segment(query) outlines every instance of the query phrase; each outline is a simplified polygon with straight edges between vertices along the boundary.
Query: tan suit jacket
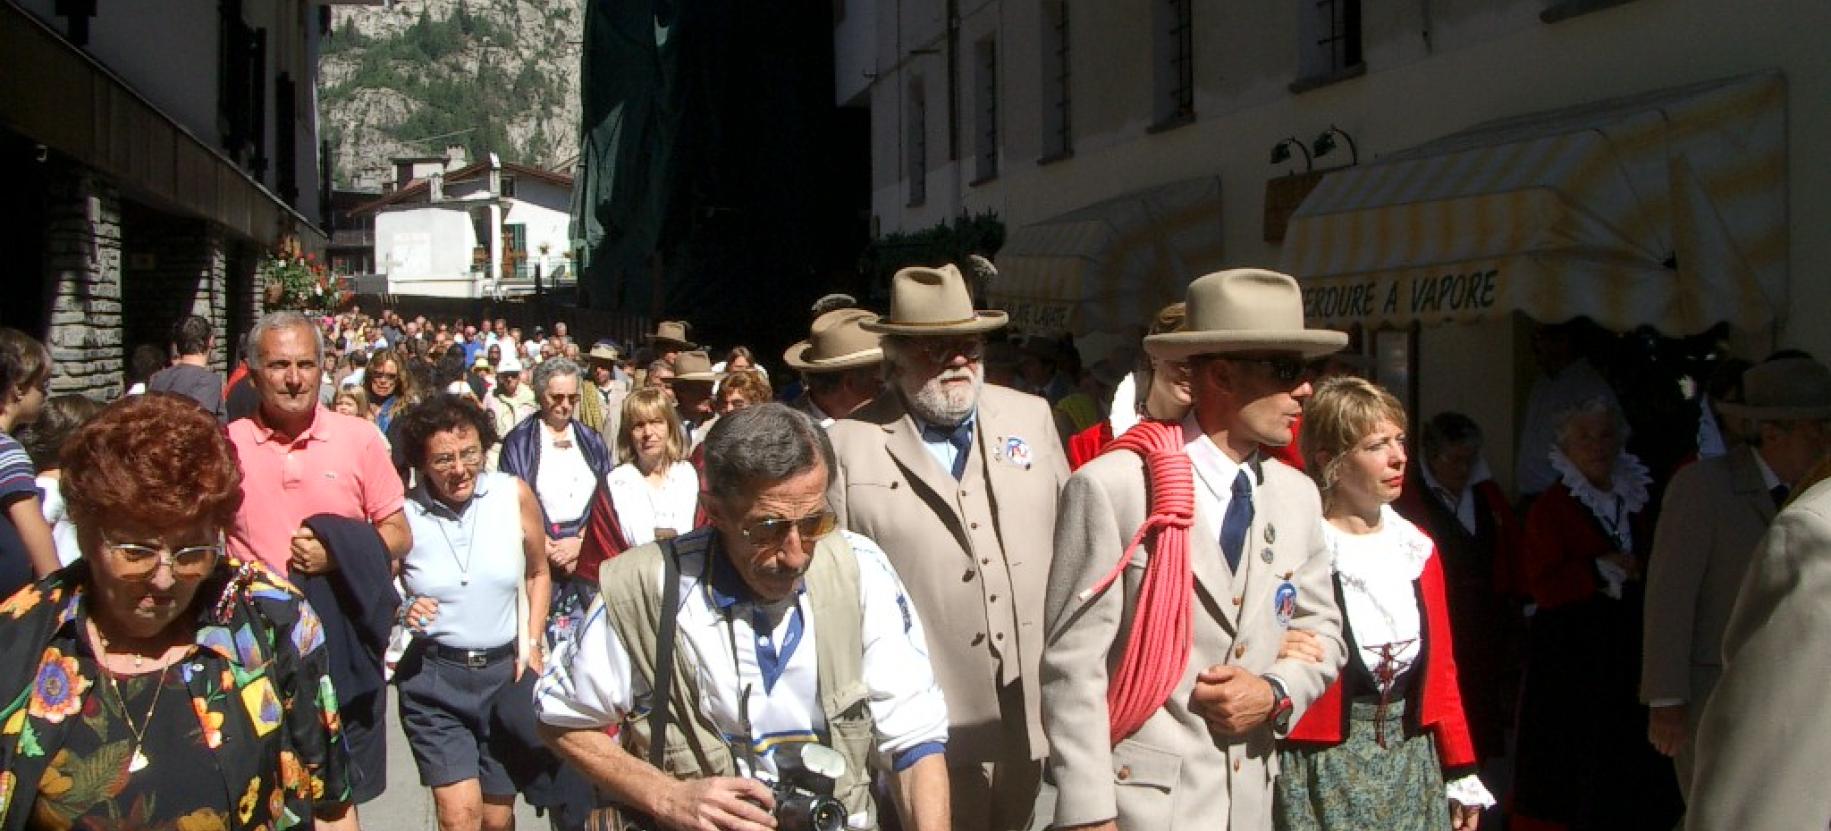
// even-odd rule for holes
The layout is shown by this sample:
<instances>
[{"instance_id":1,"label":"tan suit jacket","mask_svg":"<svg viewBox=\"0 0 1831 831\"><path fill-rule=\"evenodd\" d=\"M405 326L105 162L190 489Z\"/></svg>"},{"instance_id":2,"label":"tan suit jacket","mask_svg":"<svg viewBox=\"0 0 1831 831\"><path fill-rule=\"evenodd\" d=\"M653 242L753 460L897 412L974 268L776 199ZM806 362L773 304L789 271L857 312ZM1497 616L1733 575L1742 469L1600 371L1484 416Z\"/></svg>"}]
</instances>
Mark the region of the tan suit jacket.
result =
<instances>
[{"instance_id":1,"label":"tan suit jacket","mask_svg":"<svg viewBox=\"0 0 1831 831\"><path fill-rule=\"evenodd\" d=\"M1289 723L1294 724L1337 676L1345 654L1317 490L1307 477L1274 460L1257 463L1263 477L1254 497L1255 514L1238 574L1229 571L1219 546L1220 517L1207 516L1199 501L1189 551L1195 581L1193 651L1174 694L1135 734L1109 747L1107 678L1122 656L1146 554L1135 552L1119 585L1085 602L1077 596L1109 572L1147 516L1144 463L1134 453L1104 454L1076 471L1064 491L1056 526L1057 556L1048 584L1049 641L1043 657L1044 721L1052 751L1050 765L1058 790L1055 822L1059 827L1117 819L1120 829L1144 831L1202 831L1273 828L1272 783L1278 773L1274 730L1267 724L1238 739L1216 739L1189 706L1196 676L1212 665L1234 665L1284 681L1297 709ZM1274 594L1286 579L1298 590L1293 627L1317 633L1327 653L1324 663L1277 660L1285 629L1275 618Z\"/></svg>"},{"instance_id":2,"label":"tan suit jacket","mask_svg":"<svg viewBox=\"0 0 1831 831\"><path fill-rule=\"evenodd\" d=\"M1029 741L1030 758L1042 759L1047 751L1041 728L1038 668L1043 642L1043 591L1053 553L1052 537L1057 497L1069 470L1047 403L1041 398L986 384L979 400L975 433L964 478L957 482L926 449L918 426L896 394L886 394L828 429L839 463L827 495L843 526L878 541L901 577L925 625L937 677L946 699L950 718L948 759L954 765L1008 759L998 697L1000 687L1021 682ZM1013 452L1012 448L1027 449L1027 465Z\"/></svg>"},{"instance_id":3,"label":"tan suit jacket","mask_svg":"<svg viewBox=\"0 0 1831 831\"><path fill-rule=\"evenodd\" d=\"M1826 707L1826 691L1831 689L1831 661L1826 661L1826 644L1831 642L1831 480L1812 486L1781 511L1757 548L1724 634L1722 678L1704 712L1697 737L1697 764L1685 826L1694 831L1822 831L1831 825L1831 788L1827 788L1826 760L1831 757L1831 707Z\"/></svg>"},{"instance_id":4,"label":"tan suit jacket","mask_svg":"<svg viewBox=\"0 0 1831 831\"><path fill-rule=\"evenodd\" d=\"M1641 690L1642 702L1674 698L1688 703L1693 728L1720 672L1723 632L1753 552L1776 512L1751 448L1739 447L1720 457L1702 460L1677 472L1667 489L1649 560L1644 609L1645 630Z\"/></svg>"}]
</instances>

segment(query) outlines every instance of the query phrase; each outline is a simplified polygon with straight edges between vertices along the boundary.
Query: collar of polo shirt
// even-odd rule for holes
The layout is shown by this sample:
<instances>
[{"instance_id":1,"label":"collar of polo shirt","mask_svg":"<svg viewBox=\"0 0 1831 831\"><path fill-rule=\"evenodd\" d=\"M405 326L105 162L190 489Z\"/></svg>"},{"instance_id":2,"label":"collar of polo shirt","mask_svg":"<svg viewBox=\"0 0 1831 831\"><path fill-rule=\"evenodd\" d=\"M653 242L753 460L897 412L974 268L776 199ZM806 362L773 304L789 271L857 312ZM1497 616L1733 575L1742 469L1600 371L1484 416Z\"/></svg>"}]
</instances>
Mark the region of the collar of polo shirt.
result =
<instances>
[{"instance_id":1,"label":"collar of polo shirt","mask_svg":"<svg viewBox=\"0 0 1831 831\"><path fill-rule=\"evenodd\" d=\"M312 421L300 434L291 438L291 445L314 440L321 441L327 439L319 432L327 420L321 415L329 411L321 405L314 408ZM255 428L255 435L257 442L263 444L273 441L276 435L275 430L266 425L258 408L251 420Z\"/></svg>"}]
</instances>

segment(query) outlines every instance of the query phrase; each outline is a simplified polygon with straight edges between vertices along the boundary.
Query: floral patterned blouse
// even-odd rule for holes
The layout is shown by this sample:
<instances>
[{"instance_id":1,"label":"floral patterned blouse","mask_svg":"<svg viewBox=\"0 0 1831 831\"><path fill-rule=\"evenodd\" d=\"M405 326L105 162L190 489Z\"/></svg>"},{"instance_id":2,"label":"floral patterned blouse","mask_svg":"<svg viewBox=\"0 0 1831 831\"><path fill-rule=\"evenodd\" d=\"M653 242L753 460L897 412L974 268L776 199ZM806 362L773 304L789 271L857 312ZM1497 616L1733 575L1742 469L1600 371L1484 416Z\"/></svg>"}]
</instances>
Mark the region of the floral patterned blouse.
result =
<instances>
[{"instance_id":1,"label":"floral patterned blouse","mask_svg":"<svg viewBox=\"0 0 1831 831\"><path fill-rule=\"evenodd\" d=\"M87 565L81 561L24 589L0 605L0 808L0 831L20 829L286 829L311 825L314 807L349 802L348 763L320 622L295 588L260 565L226 558L197 590L196 644L186 656L161 672L116 676L111 686L85 640Z\"/></svg>"}]
</instances>

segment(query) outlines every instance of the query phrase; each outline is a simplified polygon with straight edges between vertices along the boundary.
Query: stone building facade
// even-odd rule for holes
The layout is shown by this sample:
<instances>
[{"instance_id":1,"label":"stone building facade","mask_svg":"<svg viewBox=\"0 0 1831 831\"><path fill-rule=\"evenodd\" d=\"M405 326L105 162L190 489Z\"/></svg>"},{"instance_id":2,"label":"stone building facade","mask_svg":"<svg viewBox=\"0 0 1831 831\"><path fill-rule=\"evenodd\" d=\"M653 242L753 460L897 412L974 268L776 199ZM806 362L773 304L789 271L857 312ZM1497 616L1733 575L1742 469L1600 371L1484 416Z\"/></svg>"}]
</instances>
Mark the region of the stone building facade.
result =
<instances>
[{"instance_id":1,"label":"stone building facade","mask_svg":"<svg viewBox=\"0 0 1831 831\"><path fill-rule=\"evenodd\" d=\"M210 319L217 337L211 368L226 373L236 364L235 347L262 310L258 265L264 253L296 240L305 251L323 252L321 177L314 96L318 38L324 34L325 0L230 0L202 5L108 4L93 8L46 0L0 2L0 79L0 148L0 215L0 246L10 257L0 276L0 326L15 327L47 343L53 359L52 394L76 393L109 402L130 385L131 355L142 344L168 349L173 325L192 313Z\"/></svg>"}]
</instances>

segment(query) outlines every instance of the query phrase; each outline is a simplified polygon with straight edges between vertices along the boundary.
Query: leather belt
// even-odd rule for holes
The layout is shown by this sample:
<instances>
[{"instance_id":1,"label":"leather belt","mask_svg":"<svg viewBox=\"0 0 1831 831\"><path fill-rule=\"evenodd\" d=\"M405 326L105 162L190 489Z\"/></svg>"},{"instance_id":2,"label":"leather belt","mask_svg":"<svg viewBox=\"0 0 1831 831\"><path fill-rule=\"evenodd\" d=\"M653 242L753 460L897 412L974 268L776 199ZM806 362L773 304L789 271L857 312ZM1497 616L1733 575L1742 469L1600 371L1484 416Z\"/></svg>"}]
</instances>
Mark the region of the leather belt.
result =
<instances>
[{"instance_id":1,"label":"leather belt","mask_svg":"<svg viewBox=\"0 0 1831 831\"><path fill-rule=\"evenodd\" d=\"M469 668L483 668L496 661L516 656L517 644L512 641L501 646L485 649L465 649L450 647L434 642L426 642L426 648L434 658L442 661L463 665Z\"/></svg>"}]
</instances>

